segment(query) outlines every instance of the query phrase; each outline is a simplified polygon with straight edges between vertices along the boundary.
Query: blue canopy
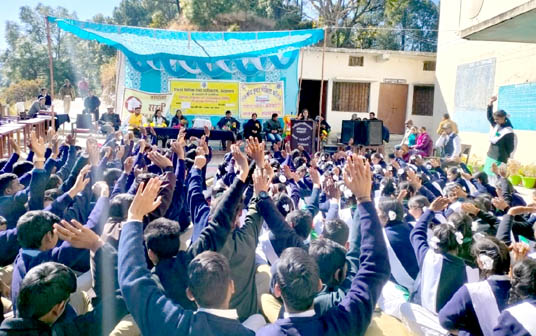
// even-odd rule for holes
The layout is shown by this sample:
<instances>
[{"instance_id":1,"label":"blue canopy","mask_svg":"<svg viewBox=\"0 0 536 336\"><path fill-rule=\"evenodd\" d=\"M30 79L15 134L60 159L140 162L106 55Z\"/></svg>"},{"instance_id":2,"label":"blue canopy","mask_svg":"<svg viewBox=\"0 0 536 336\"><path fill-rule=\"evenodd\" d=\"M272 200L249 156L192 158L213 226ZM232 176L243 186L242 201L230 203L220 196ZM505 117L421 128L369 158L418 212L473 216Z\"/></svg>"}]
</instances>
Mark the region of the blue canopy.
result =
<instances>
[{"instance_id":1,"label":"blue canopy","mask_svg":"<svg viewBox=\"0 0 536 336\"><path fill-rule=\"evenodd\" d=\"M92 40L112 46L120 50L131 60L146 61L179 60L213 62L220 60L229 60L247 57L255 57L278 54L298 50L302 47L314 44L322 40L324 35L322 29L262 32L194 32L176 31L103 24L52 17L48 17L49 21L58 25L58 27L83 39Z\"/></svg>"}]
</instances>

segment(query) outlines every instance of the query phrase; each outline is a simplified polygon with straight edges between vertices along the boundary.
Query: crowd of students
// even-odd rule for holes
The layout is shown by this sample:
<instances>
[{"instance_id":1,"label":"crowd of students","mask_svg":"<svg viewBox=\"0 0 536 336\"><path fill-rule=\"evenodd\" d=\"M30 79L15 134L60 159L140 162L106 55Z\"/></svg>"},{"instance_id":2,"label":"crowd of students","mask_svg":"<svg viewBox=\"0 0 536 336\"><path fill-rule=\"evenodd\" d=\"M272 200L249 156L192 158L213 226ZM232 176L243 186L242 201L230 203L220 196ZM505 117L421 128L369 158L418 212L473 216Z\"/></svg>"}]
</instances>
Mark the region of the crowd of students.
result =
<instances>
[{"instance_id":1,"label":"crowd of students","mask_svg":"<svg viewBox=\"0 0 536 336\"><path fill-rule=\"evenodd\" d=\"M90 137L83 148L76 146L76 139L70 134L63 143L51 129L44 140L31 133L28 156L22 160L20 147L12 141L13 155L0 163L0 257L3 312L0 335L274 335L363 335L373 320L380 329L387 318L398 326L394 334L535 335L536 325L536 260L532 259L536 205L526 205L507 179L505 166L492 165L497 182L490 186L486 172L471 173L464 164L451 160L426 159L399 149L390 157L358 147L341 148L335 153L316 152L313 156L300 147L292 150L289 144L276 143L270 148L254 137L232 145L212 176L207 176L207 165L213 158L206 137L186 139L184 128L168 148L156 147L157 137L145 132L137 140L132 133L111 132L103 144Z\"/></svg>"}]
</instances>

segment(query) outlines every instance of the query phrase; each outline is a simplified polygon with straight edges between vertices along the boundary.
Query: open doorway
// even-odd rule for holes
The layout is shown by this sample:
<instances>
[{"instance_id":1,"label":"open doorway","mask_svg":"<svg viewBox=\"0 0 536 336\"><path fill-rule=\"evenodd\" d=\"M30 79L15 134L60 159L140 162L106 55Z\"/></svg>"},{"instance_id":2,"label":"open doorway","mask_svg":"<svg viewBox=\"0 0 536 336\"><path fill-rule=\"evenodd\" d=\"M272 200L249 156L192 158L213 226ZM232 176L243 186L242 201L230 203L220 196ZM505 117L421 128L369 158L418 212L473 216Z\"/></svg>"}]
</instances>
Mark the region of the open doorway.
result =
<instances>
[{"instance_id":1,"label":"open doorway","mask_svg":"<svg viewBox=\"0 0 536 336\"><path fill-rule=\"evenodd\" d=\"M316 118L319 114L320 91L321 87L321 80L302 80L300 95L299 106L299 111L302 111L304 109L308 109L310 118ZM326 115L327 97L327 90L328 82L324 80L323 93L322 114L325 118Z\"/></svg>"}]
</instances>

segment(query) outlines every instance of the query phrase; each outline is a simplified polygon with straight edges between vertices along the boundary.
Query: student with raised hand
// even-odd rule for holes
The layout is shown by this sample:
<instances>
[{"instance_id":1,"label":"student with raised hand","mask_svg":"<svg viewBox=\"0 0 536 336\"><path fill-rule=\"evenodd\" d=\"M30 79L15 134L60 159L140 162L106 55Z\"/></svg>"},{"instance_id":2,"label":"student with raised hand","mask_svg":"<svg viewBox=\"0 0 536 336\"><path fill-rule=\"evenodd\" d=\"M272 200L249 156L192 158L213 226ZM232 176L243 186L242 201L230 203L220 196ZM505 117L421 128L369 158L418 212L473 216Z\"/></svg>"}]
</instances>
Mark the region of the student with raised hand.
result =
<instances>
[{"instance_id":1,"label":"student with raised hand","mask_svg":"<svg viewBox=\"0 0 536 336\"><path fill-rule=\"evenodd\" d=\"M145 256L143 252L143 218L160 205L161 199L158 195L162 182L156 178L151 178L146 185L142 182L129 209L127 222L123 227L119 245L119 284L129 311L133 316L143 335L254 335L254 332L241 325L237 318L236 311L229 309L229 303L234 290L234 284L231 278L229 264L223 256L214 252L204 252L194 258L188 266L188 297L198 305L199 311L195 313L172 302L156 284L146 266ZM215 213L215 217L229 220L228 210L222 209Z\"/></svg>"},{"instance_id":2,"label":"student with raised hand","mask_svg":"<svg viewBox=\"0 0 536 336\"><path fill-rule=\"evenodd\" d=\"M499 315L498 322L493 330L493 336L527 336L536 335L536 260L528 258L514 265L511 272L511 286L509 302L510 306Z\"/></svg>"},{"instance_id":3,"label":"student with raised hand","mask_svg":"<svg viewBox=\"0 0 536 336\"><path fill-rule=\"evenodd\" d=\"M373 311L380 293L390 274L387 252L378 217L370 197L372 181L370 168L368 164L363 164L363 158L353 155L349 158L344 175L345 184L352 190L358 201L359 223L361 233L360 256L360 267L347 295L338 305L321 315L316 315L313 308L313 301L321 286L318 267L314 260L305 250L298 248L290 248L284 251L277 266L275 292L281 294L285 307L285 317L259 331L258 335L363 335L371 321Z\"/></svg>"},{"instance_id":4,"label":"student with raised hand","mask_svg":"<svg viewBox=\"0 0 536 336\"><path fill-rule=\"evenodd\" d=\"M463 334L493 336L493 328L497 323L500 312L504 310L508 303L510 284L508 273L510 269L510 254L506 245L494 237L487 236L477 239L474 243L471 251L477 262L479 268L482 281L466 284L458 290L439 312L439 320L442 326L454 334Z\"/></svg>"},{"instance_id":5,"label":"student with raised hand","mask_svg":"<svg viewBox=\"0 0 536 336\"><path fill-rule=\"evenodd\" d=\"M428 241L428 224L434 216L434 212L444 210L449 203L448 199L440 197L431 203L429 209L425 211L416 224L410 235L410 239L420 268L420 284L413 296L412 301L421 305L431 312L435 313L439 311L459 288L465 284L473 273L471 268L467 267L463 259L457 256L463 243L463 234L457 231L453 224L439 224L433 228L433 236Z\"/></svg>"}]
</instances>

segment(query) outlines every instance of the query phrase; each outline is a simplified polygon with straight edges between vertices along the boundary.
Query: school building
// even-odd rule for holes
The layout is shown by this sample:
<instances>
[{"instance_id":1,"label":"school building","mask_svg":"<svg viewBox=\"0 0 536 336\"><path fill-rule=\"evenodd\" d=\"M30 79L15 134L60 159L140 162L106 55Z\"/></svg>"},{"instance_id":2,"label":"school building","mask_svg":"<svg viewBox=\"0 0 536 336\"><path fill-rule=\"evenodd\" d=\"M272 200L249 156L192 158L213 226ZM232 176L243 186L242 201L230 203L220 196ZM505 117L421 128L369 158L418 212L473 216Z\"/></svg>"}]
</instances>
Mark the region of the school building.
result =
<instances>
[{"instance_id":1,"label":"school building","mask_svg":"<svg viewBox=\"0 0 536 336\"><path fill-rule=\"evenodd\" d=\"M357 113L360 118L367 117L369 112L375 112L378 118L382 120L392 134L404 134L404 120L412 119L416 125L434 128L433 115L436 53L377 50L326 48L324 58L323 114L332 128L331 138L340 136L342 121L351 119L352 114ZM303 64L297 65L301 84L299 111L307 107L312 116L318 116L322 74L322 60L323 48L304 48L302 52Z\"/></svg>"},{"instance_id":2,"label":"school building","mask_svg":"<svg viewBox=\"0 0 536 336\"><path fill-rule=\"evenodd\" d=\"M490 126L486 119L486 107L491 96L498 95L498 101L494 109L503 109L509 114L518 138L518 146L514 158L525 163L534 162L533 148L536 131L536 1L518 0L499 1L495 0L449 0L440 2L440 19L437 58L435 97L434 102L434 123L439 122L443 113L448 112L459 125L462 143L472 144L472 152L484 158L489 145L488 136Z\"/></svg>"}]
</instances>

